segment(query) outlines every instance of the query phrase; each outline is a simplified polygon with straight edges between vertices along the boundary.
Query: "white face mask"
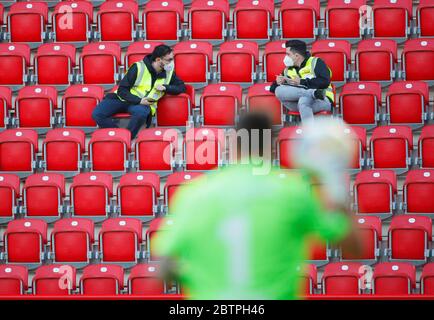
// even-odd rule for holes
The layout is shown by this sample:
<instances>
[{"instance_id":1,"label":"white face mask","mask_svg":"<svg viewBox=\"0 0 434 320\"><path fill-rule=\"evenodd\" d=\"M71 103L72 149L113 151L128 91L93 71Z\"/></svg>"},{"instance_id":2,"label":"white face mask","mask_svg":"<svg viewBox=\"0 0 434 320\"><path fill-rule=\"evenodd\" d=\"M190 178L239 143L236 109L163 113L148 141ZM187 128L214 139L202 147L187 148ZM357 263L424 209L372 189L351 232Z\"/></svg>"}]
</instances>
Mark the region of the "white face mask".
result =
<instances>
[{"instance_id":1,"label":"white face mask","mask_svg":"<svg viewBox=\"0 0 434 320\"><path fill-rule=\"evenodd\" d=\"M167 64L164 65L164 70L168 72L172 71L173 69L174 71L174 62L172 61L171 63Z\"/></svg>"},{"instance_id":2,"label":"white face mask","mask_svg":"<svg viewBox=\"0 0 434 320\"><path fill-rule=\"evenodd\" d=\"M287 67L291 67L294 66L294 62L292 58L291 58L287 55L285 55L285 57L283 61L285 66Z\"/></svg>"}]
</instances>

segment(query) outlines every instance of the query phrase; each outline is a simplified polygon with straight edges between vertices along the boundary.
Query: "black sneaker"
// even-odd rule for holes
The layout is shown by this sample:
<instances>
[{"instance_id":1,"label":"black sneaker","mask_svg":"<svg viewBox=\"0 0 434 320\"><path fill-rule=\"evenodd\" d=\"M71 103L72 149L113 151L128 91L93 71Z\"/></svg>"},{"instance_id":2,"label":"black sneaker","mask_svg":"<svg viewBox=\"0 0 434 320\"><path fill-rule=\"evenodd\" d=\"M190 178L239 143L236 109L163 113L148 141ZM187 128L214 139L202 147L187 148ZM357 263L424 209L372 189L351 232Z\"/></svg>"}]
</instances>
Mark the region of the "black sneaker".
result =
<instances>
[{"instance_id":1,"label":"black sneaker","mask_svg":"<svg viewBox=\"0 0 434 320\"><path fill-rule=\"evenodd\" d=\"M326 96L325 94L325 90L323 89L316 89L314 92L314 97L317 99L324 100Z\"/></svg>"}]
</instances>

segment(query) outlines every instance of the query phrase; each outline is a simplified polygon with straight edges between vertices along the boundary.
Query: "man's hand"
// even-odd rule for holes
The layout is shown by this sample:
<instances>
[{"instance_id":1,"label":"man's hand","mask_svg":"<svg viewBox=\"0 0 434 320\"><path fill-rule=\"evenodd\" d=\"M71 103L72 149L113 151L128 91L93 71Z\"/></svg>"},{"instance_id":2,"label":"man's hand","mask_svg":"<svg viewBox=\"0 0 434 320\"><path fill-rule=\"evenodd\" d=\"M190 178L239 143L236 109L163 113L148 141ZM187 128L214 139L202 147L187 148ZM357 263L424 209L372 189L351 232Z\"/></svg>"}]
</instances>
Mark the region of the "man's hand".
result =
<instances>
[{"instance_id":1,"label":"man's hand","mask_svg":"<svg viewBox=\"0 0 434 320\"><path fill-rule=\"evenodd\" d=\"M298 77L294 77L296 78L290 79L287 81L290 85L300 85L300 78Z\"/></svg>"},{"instance_id":2,"label":"man's hand","mask_svg":"<svg viewBox=\"0 0 434 320\"><path fill-rule=\"evenodd\" d=\"M276 82L278 85L282 85L286 81L284 76L280 75L276 75Z\"/></svg>"},{"instance_id":3,"label":"man's hand","mask_svg":"<svg viewBox=\"0 0 434 320\"><path fill-rule=\"evenodd\" d=\"M149 106L153 103L149 101L147 97L143 97L145 98L142 98L140 104L143 105Z\"/></svg>"},{"instance_id":4,"label":"man's hand","mask_svg":"<svg viewBox=\"0 0 434 320\"><path fill-rule=\"evenodd\" d=\"M161 91L165 91L166 89L166 87L162 85L159 85L155 87L157 89L155 90Z\"/></svg>"}]
</instances>

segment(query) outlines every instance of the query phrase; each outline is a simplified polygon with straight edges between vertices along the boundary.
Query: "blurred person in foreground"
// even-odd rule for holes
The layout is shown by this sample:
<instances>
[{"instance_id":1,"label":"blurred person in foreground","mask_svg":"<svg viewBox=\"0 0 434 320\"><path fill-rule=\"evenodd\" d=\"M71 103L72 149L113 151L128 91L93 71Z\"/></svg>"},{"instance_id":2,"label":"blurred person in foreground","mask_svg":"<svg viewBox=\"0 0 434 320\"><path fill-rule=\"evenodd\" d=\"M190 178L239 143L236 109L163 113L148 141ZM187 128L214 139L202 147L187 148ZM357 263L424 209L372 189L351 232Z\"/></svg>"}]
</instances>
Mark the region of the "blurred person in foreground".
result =
<instances>
[{"instance_id":1,"label":"blurred person in foreground","mask_svg":"<svg viewBox=\"0 0 434 320\"><path fill-rule=\"evenodd\" d=\"M304 129L304 138L295 151L294 160L304 168L303 174L284 174L277 170L264 174L257 174L258 154L271 160L271 155L262 154L267 143L271 144L271 121L263 114L247 114L240 121L237 131L244 130L254 139L259 137L260 144L251 143L247 154L241 155L242 146L238 145L238 163L206 176L206 181L199 178L175 194L170 229L157 236L155 246L158 255L165 257L162 262L165 273L179 280L189 299L253 299L296 299L302 291L302 283L297 267L308 258L308 237L315 236L333 242L339 242L348 249L357 250L358 243L355 234L350 232L352 223L346 212L347 191L342 187L344 183L343 172L351 158L352 144L342 134L342 124L329 120L325 122L316 120L314 126L307 124ZM327 199L327 210L313 193L311 187L312 178L323 185L322 196Z\"/></svg>"}]
</instances>

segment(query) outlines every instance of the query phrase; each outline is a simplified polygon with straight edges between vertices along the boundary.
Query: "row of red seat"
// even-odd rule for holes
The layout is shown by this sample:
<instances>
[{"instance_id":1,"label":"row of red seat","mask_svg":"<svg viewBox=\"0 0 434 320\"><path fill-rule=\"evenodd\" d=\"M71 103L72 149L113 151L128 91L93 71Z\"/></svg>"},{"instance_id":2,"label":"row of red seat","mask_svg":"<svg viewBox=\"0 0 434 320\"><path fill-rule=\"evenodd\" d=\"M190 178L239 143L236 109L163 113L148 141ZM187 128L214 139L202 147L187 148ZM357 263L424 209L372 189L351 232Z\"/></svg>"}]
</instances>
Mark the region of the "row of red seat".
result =
<instances>
[{"instance_id":1,"label":"row of red seat","mask_svg":"<svg viewBox=\"0 0 434 320\"><path fill-rule=\"evenodd\" d=\"M236 39L256 39L269 40L272 35L273 21L277 20L279 33L284 38L314 39L318 32L320 18L320 0L284 0L278 12L278 19L275 18L274 0L237 0L231 20L229 12L229 2L225 0L195 0L188 12L188 18L184 18L184 6L181 0L152 0L145 5L141 18L138 4L134 1L107 1L100 6L95 20L92 4L86 1L60 2L55 8L50 21L53 27L55 41L66 42L88 41L92 23L96 23L102 41L134 41L139 22L143 24L144 36L146 40L178 40L181 35L182 24L188 22L191 39L223 40L230 21L233 23ZM408 38L413 16L412 0L375 0L372 8L367 6L367 0L334 0L328 2L323 19L325 23L326 35L331 38L361 39L364 32L360 20L369 16L373 21L371 28L373 37L400 38ZM43 42L49 16L47 3L31 2L19 2L11 6L7 14L6 21L12 42ZM434 15L434 4L432 0L421 0L416 10L417 35L426 36L434 36L434 28L431 22ZM2 23L3 17L3 7L0 15ZM65 13L70 14L69 18L65 20Z\"/></svg>"},{"instance_id":2,"label":"row of red seat","mask_svg":"<svg viewBox=\"0 0 434 320\"><path fill-rule=\"evenodd\" d=\"M30 80L38 84L65 86L80 80L85 84L97 84L114 85L118 79L122 63L126 68L150 53L160 42L136 42L130 45L122 62L120 44L114 42L101 42L85 44L77 61L76 56L76 48L70 44L56 43L41 44L32 62L30 48L27 44L13 43L9 44L5 43L0 44L0 85L8 85L21 86ZM392 40L365 40L360 42L354 59L356 72L350 73L351 63L351 44L344 40L318 40L312 44L312 54L323 59L331 69L333 83L340 85L352 78L357 80L390 82L396 79L434 81L434 41L428 38L407 40L403 47L401 71L397 67L397 44ZM281 73L284 68L283 61L285 50L284 41L275 41L267 43L262 59L263 73L258 75L259 49L255 41L226 41L220 45L216 61L213 60L213 49L211 43L200 41L186 41L177 43L174 48L176 72L185 82L197 85L206 85L213 77L222 82L252 83L262 78L269 82L274 80L276 75ZM35 67L34 79L30 77L28 67ZM211 66L216 65L217 74L213 74ZM74 68L78 70L76 75Z\"/></svg>"}]
</instances>

